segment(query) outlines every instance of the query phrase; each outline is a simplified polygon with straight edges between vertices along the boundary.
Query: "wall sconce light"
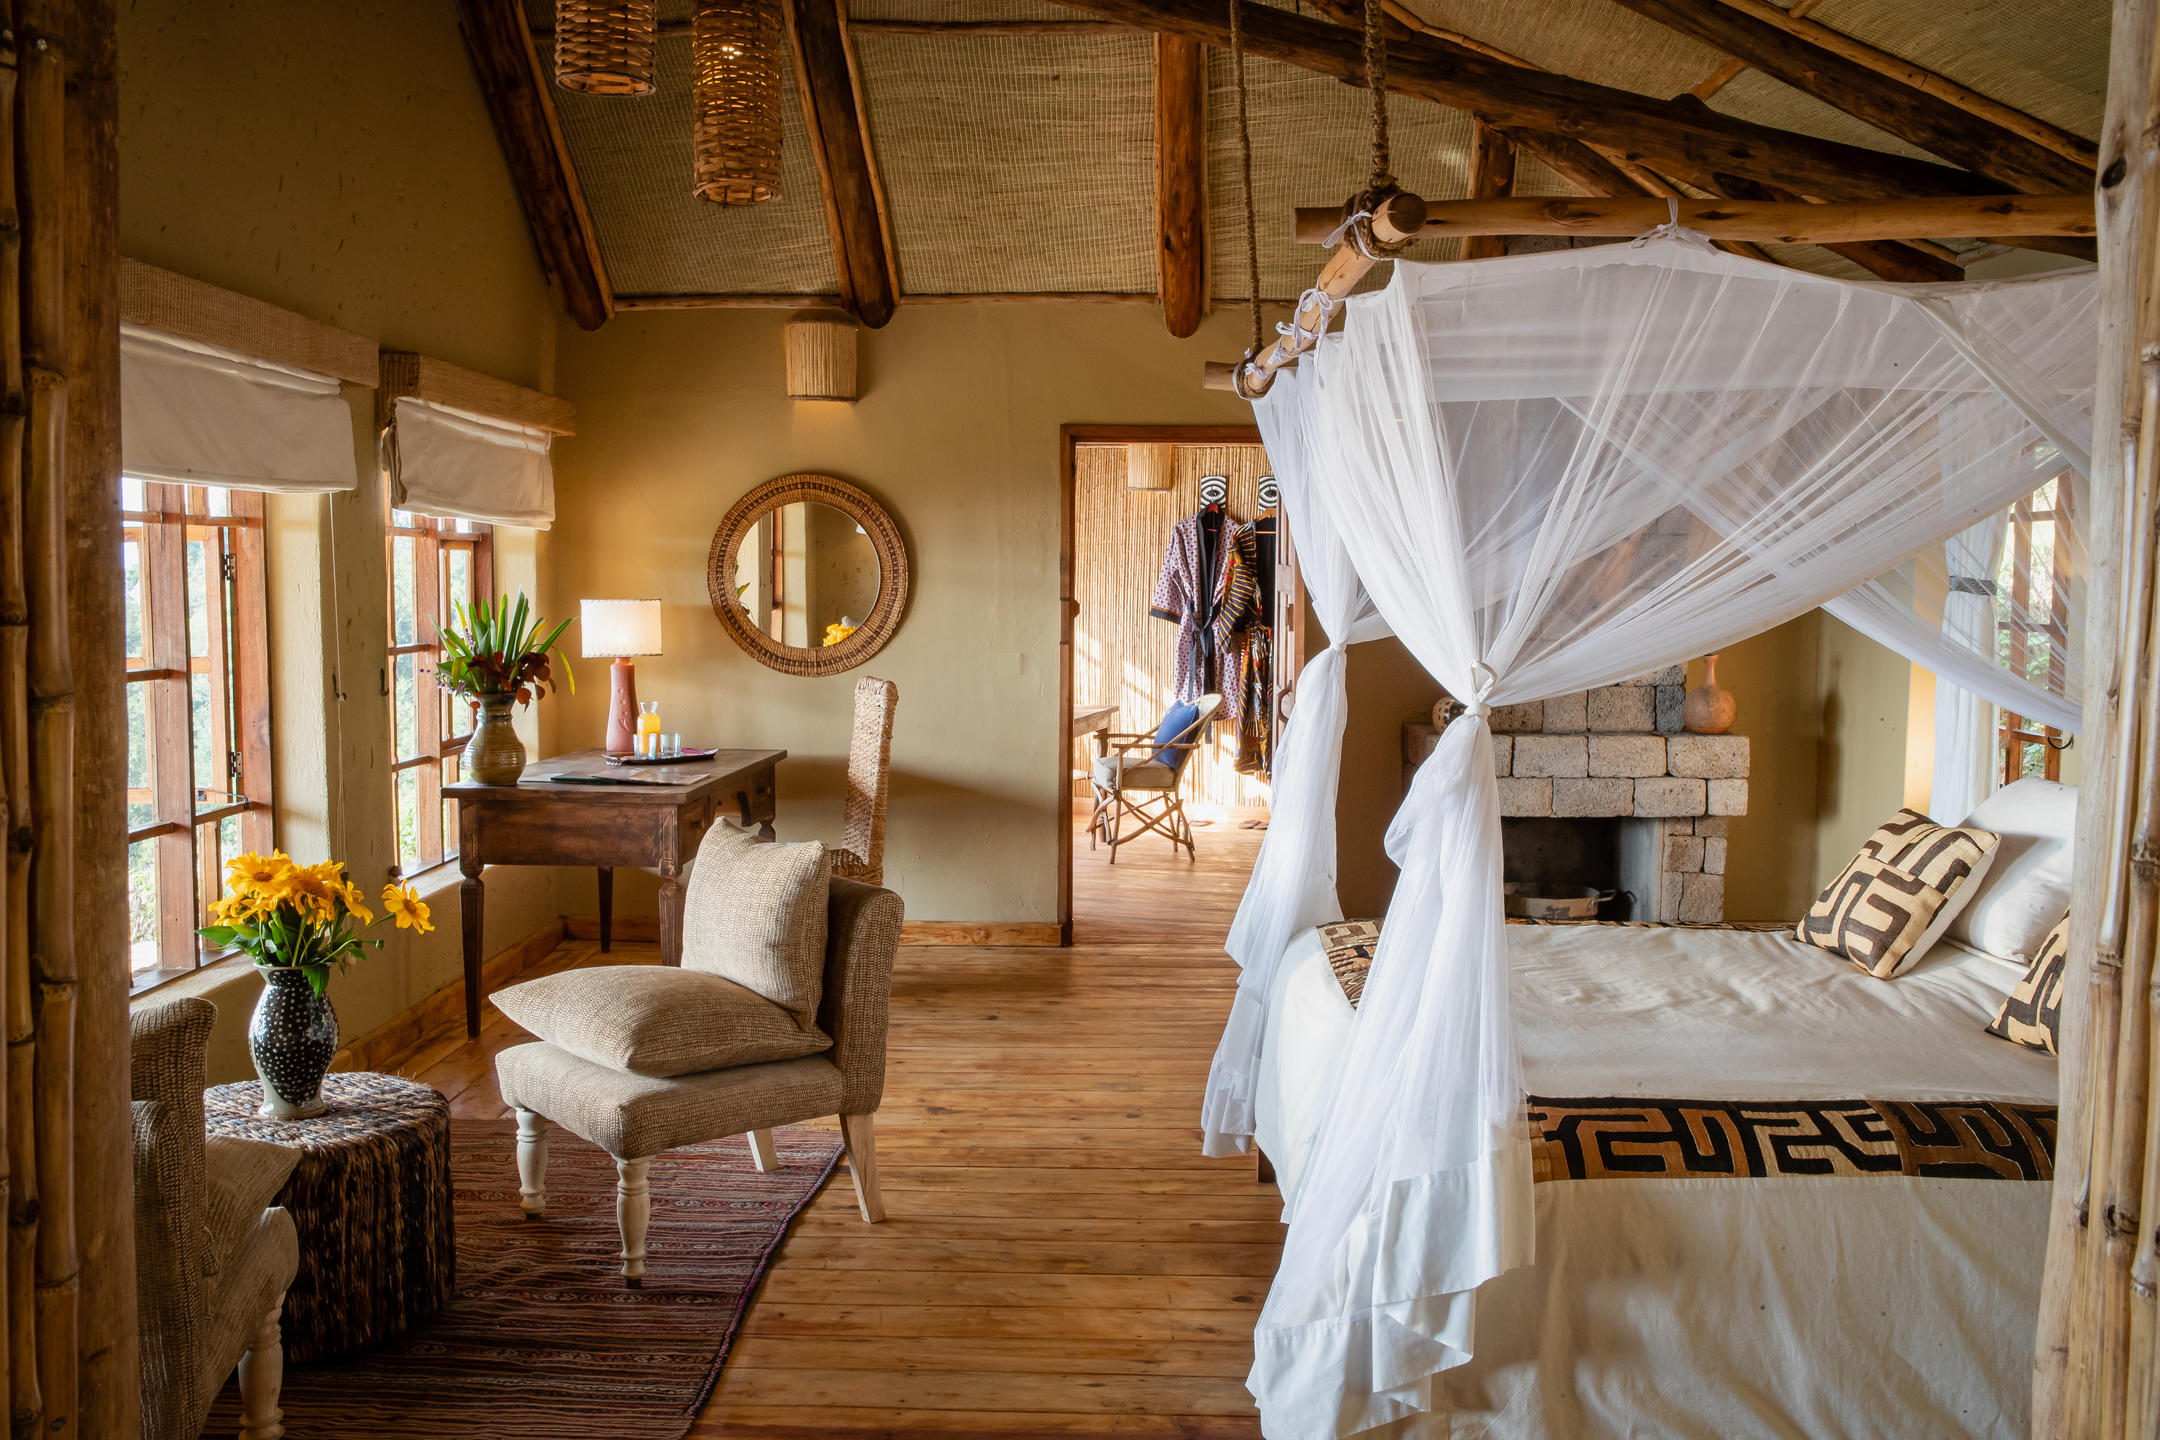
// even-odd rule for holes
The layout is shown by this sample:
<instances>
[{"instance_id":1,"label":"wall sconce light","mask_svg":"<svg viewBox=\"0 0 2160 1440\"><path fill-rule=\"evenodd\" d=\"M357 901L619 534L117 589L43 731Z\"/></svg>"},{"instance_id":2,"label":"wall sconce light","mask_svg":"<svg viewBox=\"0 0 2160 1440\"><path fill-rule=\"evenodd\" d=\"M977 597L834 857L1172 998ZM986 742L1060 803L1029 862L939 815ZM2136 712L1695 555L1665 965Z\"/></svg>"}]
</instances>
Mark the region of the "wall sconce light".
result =
<instances>
[{"instance_id":1,"label":"wall sconce light","mask_svg":"<svg viewBox=\"0 0 2160 1440\"><path fill-rule=\"evenodd\" d=\"M853 401L858 398L857 377L858 329L852 320L842 316L820 316L788 322L784 328L785 363L787 393L790 399Z\"/></svg>"}]
</instances>

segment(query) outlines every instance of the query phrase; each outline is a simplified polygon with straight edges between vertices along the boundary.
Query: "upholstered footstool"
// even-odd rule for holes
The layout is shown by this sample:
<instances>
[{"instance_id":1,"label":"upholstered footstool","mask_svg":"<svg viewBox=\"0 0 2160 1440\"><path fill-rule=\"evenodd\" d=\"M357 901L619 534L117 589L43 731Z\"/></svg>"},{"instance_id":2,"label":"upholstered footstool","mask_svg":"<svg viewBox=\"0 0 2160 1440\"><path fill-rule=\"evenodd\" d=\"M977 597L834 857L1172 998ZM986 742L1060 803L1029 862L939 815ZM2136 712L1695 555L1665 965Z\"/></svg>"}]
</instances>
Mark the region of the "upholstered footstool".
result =
<instances>
[{"instance_id":1,"label":"upholstered footstool","mask_svg":"<svg viewBox=\"0 0 2160 1440\"><path fill-rule=\"evenodd\" d=\"M902 913L898 896L881 888L831 877L822 846L760 844L723 822L702 842L686 896L681 968L645 965L583 967L509 987L492 998L506 1016L539 1039L497 1054L499 1094L517 1113L521 1203L528 1219L544 1216L548 1120L561 1125L616 1158L623 1278L637 1287L646 1269L650 1163L662 1151L739 1134L747 1135L759 1170L774 1165L771 1128L837 1114L864 1220L883 1219L876 1177L872 1118L882 1096L888 999Z\"/></svg>"}]
</instances>

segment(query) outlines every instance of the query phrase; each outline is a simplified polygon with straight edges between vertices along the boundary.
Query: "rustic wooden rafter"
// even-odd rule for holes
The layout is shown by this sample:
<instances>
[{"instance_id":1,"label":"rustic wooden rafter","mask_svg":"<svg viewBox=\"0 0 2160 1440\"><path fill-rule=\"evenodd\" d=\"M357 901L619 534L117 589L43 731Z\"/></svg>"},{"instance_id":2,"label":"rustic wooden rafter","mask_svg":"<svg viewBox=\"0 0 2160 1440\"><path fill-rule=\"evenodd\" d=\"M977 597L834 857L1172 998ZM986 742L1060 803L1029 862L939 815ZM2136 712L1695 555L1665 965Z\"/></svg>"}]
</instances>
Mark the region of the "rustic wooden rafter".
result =
<instances>
[{"instance_id":1,"label":"rustic wooden rafter","mask_svg":"<svg viewBox=\"0 0 2160 1440\"><path fill-rule=\"evenodd\" d=\"M613 301L596 234L559 123L520 0L455 0L459 24L551 290L563 308L581 328L596 329L612 315Z\"/></svg>"},{"instance_id":2,"label":"rustic wooden rafter","mask_svg":"<svg viewBox=\"0 0 2160 1440\"><path fill-rule=\"evenodd\" d=\"M880 328L890 321L898 298L898 282L885 199L878 173L845 13L839 0L788 0L788 26L806 129L820 178L842 305L868 328Z\"/></svg>"},{"instance_id":3,"label":"rustic wooden rafter","mask_svg":"<svg viewBox=\"0 0 2160 1440\"><path fill-rule=\"evenodd\" d=\"M2091 188L2093 170L1931 93L1889 76L1717 0L1616 0L1625 8L1712 48L1938 156L2018 191L2041 193ZM1755 175L1749 178L1777 183L1776 177ZM1796 188L1814 194L1805 183Z\"/></svg>"},{"instance_id":4,"label":"rustic wooden rafter","mask_svg":"<svg viewBox=\"0 0 2160 1440\"><path fill-rule=\"evenodd\" d=\"M1516 176L1516 154L1514 145L1505 134L1478 120L1473 125L1467 195L1471 199L1497 199L1512 197ZM1461 258L1467 260L1493 258L1505 254L1505 238L1498 236L1467 236L1463 242Z\"/></svg>"},{"instance_id":5,"label":"rustic wooden rafter","mask_svg":"<svg viewBox=\"0 0 2160 1440\"><path fill-rule=\"evenodd\" d=\"M1206 229L1207 51L1203 45L1177 36L1155 36L1155 195L1158 284L1166 325L1172 335L1184 339L1197 331L1207 305Z\"/></svg>"},{"instance_id":6,"label":"rustic wooden rafter","mask_svg":"<svg viewBox=\"0 0 2160 1440\"><path fill-rule=\"evenodd\" d=\"M1389 91L1468 111L1498 128L1538 130L1622 148L1628 157L1672 175L1709 182L1719 172L1739 174L1831 199L1864 199L1898 195L1985 194L2002 190L2000 182L1939 164L1833 142L1723 116L1695 103L1682 105L1545 71L1527 69L1428 34L1406 34L1389 42ZM1268 6L1256 6L1245 19L1246 51L1352 83L1362 83L1364 60L1361 36L1341 26ZM1065 0L1072 8L1220 46L1229 40L1224 0Z\"/></svg>"},{"instance_id":7,"label":"rustic wooden rafter","mask_svg":"<svg viewBox=\"0 0 2160 1440\"><path fill-rule=\"evenodd\" d=\"M1818 204L1727 199L1674 201L1681 225L1709 236L1771 243L1828 244L1932 234L1984 236L2012 231L2079 236L2090 235L2094 227L2093 200L2088 194L1967 197L1924 197L1866 202ZM1631 236L1665 223L1670 213L1666 200L1577 198L1427 201L1420 237L1497 235ZM1339 221L1336 210L1301 206L1296 212L1295 237L1302 243L1320 243Z\"/></svg>"},{"instance_id":8,"label":"rustic wooden rafter","mask_svg":"<svg viewBox=\"0 0 2160 1440\"><path fill-rule=\"evenodd\" d=\"M1963 280L1963 269L1955 260L1898 240L1884 239L1827 240L1821 247L1869 271L1878 278L1901 283L1925 283ZM1802 197L1781 188L1733 179L1722 191L1724 198L1766 202L1805 203Z\"/></svg>"}]
</instances>

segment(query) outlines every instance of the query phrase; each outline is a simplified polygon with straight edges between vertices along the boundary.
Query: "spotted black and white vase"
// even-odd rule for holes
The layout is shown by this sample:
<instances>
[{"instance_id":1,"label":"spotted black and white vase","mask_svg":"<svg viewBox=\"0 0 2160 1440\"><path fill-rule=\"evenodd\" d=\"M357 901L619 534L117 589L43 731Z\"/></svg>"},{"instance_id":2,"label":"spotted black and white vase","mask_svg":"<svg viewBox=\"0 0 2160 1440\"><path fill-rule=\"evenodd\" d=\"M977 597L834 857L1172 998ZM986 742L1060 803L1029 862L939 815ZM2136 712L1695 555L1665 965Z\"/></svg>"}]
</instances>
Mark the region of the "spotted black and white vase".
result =
<instances>
[{"instance_id":1,"label":"spotted black and white vase","mask_svg":"<svg viewBox=\"0 0 2160 1440\"><path fill-rule=\"evenodd\" d=\"M306 1119L324 1113L321 1085L338 1045L339 1031L336 1015L326 995L317 997L304 972L293 968L260 966L266 984L254 1012L249 1031L250 1052L263 1085L263 1102L258 1113L267 1119Z\"/></svg>"}]
</instances>

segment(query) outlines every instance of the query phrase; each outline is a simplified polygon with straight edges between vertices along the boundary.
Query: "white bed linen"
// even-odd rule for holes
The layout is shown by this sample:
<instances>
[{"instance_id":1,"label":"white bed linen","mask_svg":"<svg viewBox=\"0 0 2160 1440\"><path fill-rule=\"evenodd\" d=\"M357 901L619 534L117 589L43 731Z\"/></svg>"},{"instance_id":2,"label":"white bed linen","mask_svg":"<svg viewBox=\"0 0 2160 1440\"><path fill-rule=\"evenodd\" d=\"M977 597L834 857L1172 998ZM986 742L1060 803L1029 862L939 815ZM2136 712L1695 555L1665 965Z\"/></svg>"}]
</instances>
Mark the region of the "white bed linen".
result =
<instances>
[{"instance_id":1,"label":"white bed linen","mask_svg":"<svg viewBox=\"0 0 2160 1440\"><path fill-rule=\"evenodd\" d=\"M1386 1433L1453 1437L2022 1435L2050 1186L2041 1182L1875 1177L1560 1181L1534 1186L1537 1261L1482 1288L1474 1359L1429 1381L1434 1412ZM1982 1033L2023 967L1955 945L1940 945L1909 973L1884 982L1782 933L1642 928L1509 926L1512 998L1527 1091L1550 1098L1639 1096L1674 1099L1982 1099L2052 1105L2056 1094L2056 1060ZM1295 936L1274 981L1256 1099L1256 1137L1293 1195L1354 1017L1312 930Z\"/></svg>"}]
</instances>

